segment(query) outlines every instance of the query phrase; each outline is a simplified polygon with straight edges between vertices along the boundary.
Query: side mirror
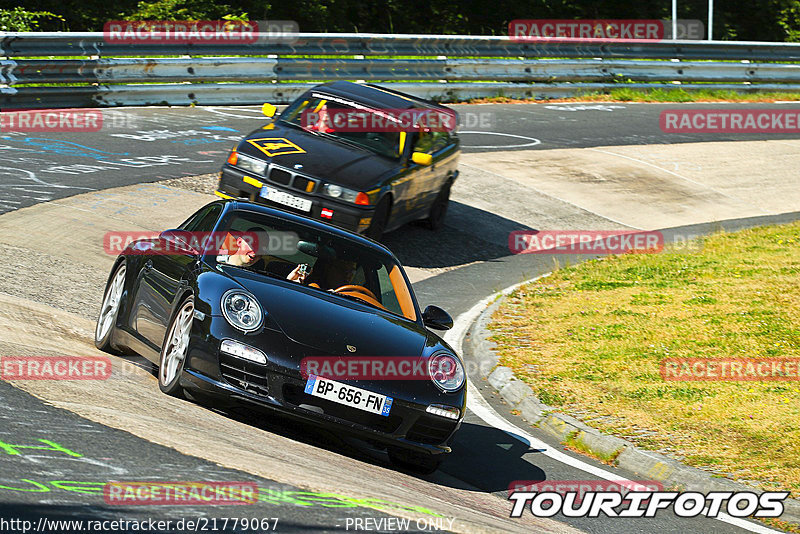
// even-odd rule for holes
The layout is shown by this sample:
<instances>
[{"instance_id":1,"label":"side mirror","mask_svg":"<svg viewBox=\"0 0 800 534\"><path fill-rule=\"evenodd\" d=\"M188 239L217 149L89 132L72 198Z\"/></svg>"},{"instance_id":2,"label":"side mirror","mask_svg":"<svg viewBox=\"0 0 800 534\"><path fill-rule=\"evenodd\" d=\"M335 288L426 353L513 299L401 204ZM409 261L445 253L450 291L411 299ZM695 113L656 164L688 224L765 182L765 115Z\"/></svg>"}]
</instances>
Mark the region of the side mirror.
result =
<instances>
[{"instance_id":1,"label":"side mirror","mask_svg":"<svg viewBox=\"0 0 800 534\"><path fill-rule=\"evenodd\" d=\"M422 317L424 325L433 329L440 330L450 330L453 326L453 319L445 310L433 305L429 305L423 312Z\"/></svg>"},{"instance_id":2,"label":"side mirror","mask_svg":"<svg viewBox=\"0 0 800 534\"><path fill-rule=\"evenodd\" d=\"M262 106L262 112L266 117L270 118L274 116L277 110L276 106L273 105L269 103L264 103Z\"/></svg>"},{"instance_id":3,"label":"side mirror","mask_svg":"<svg viewBox=\"0 0 800 534\"><path fill-rule=\"evenodd\" d=\"M428 166L432 165L433 159L432 155L419 152L413 152L412 154L411 161L419 165Z\"/></svg>"},{"instance_id":4,"label":"side mirror","mask_svg":"<svg viewBox=\"0 0 800 534\"><path fill-rule=\"evenodd\" d=\"M159 235L159 239L166 243L165 250L166 253L173 252L179 254L184 254L198 257L202 254L192 244L191 232L173 229L163 231Z\"/></svg>"}]
</instances>

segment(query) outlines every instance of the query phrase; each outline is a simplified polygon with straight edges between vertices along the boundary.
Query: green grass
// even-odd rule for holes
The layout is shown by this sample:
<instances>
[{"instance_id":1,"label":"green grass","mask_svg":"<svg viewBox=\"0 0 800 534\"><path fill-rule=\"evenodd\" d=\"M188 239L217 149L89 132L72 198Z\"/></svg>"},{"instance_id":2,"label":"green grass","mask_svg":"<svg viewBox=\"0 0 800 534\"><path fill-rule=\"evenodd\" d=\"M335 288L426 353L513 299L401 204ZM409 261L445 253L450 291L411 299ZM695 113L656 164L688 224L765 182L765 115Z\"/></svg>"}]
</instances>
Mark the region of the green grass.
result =
<instances>
[{"instance_id":1,"label":"green grass","mask_svg":"<svg viewBox=\"0 0 800 534\"><path fill-rule=\"evenodd\" d=\"M728 90L707 89L693 88L688 90L684 88L643 90L622 86L607 92L590 92L577 95L571 98L556 99L560 101L621 102L672 102L676 103L689 102L762 102L785 101L800 101L800 92L753 92L759 86L755 85L742 85L743 92ZM524 101L503 96L471 99L469 103L514 103ZM535 91L537 86L532 86L530 90ZM702 85L698 83L695 87Z\"/></svg>"},{"instance_id":2,"label":"green grass","mask_svg":"<svg viewBox=\"0 0 800 534\"><path fill-rule=\"evenodd\" d=\"M578 416L605 432L629 439L641 447L676 454L689 464L707 469L716 475L759 482L763 488L780 488L800 494L800 381L664 381L659 366L666 358L800 358L800 223L715 234L705 239L690 253L668 249L658 254L630 254L589 261L556 271L551 276L512 292L496 313L490 328L503 335L494 336L502 362L533 388L543 402L563 412Z\"/></svg>"}]
</instances>

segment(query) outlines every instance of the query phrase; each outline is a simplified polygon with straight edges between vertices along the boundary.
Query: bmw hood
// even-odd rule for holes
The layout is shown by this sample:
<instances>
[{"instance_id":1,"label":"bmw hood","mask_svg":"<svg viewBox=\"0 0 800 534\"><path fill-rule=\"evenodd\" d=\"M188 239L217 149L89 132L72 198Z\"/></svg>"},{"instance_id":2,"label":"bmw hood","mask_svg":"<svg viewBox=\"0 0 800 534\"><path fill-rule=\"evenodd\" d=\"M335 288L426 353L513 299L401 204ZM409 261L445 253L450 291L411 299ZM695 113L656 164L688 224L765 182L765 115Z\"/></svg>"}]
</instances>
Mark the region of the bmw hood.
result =
<instances>
[{"instance_id":1,"label":"bmw hood","mask_svg":"<svg viewBox=\"0 0 800 534\"><path fill-rule=\"evenodd\" d=\"M310 176L358 190L367 190L376 186L376 178L395 167L400 161L383 157L364 149L326 137L288 127L281 127L278 122L273 129L260 129L247 136L238 147L240 153L256 157Z\"/></svg>"},{"instance_id":2,"label":"bmw hood","mask_svg":"<svg viewBox=\"0 0 800 534\"><path fill-rule=\"evenodd\" d=\"M310 288L288 288L281 282L259 280L251 278L237 277L239 283L256 296L265 311L289 339L314 351L320 356L356 356L375 357L394 356L415 357L421 355L428 335L424 328L417 324L399 317L392 317L354 302ZM348 345L356 350L349 350Z\"/></svg>"}]
</instances>

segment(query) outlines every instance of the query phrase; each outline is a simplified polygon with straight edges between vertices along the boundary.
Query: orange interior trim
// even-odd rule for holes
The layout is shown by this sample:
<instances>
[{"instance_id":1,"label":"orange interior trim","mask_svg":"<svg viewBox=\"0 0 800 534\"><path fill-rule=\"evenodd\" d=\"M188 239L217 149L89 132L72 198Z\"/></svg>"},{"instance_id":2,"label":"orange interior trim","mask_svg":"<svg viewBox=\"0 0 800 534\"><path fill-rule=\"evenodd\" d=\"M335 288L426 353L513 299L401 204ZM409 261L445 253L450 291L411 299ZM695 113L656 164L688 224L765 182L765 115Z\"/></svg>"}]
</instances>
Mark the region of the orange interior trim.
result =
<instances>
[{"instance_id":1,"label":"orange interior trim","mask_svg":"<svg viewBox=\"0 0 800 534\"><path fill-rule=\"evenodd\" d=\"M386 310L386 308L379 302L368 295L364 293L356 291L342 291L337 293L339 294L357 298L369 303L380 308L381 309Z\"/></svg>"},{"instance_id":2,"label":"orange interior trim","mask_svg":"<svg viewBox=\"0 0 800 534\"><path fill-rule=\"evenodd\" d=\"M412 299L409 289L401 272L398 266L395 265L389 273L389 277L391 282L399 304L404 316L412 321L416 321L417 318Z\"/></svg>"}]
</instances>

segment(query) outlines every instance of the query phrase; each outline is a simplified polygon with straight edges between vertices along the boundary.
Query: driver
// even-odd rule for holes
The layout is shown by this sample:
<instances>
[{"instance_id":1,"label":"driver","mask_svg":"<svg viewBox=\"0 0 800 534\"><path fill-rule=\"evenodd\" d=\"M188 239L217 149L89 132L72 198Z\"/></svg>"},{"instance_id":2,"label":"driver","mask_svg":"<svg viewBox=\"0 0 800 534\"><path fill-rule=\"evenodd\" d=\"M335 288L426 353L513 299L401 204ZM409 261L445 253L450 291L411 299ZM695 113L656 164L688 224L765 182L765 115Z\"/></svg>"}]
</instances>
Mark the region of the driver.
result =
<instances>
[{"instance_id":1,"label":"driver","mask_svg":"<svg viewBox=\"0 0 800 534\"><path fill-rule=\"evenodd\" d=\"M333 291L345 285L350 285L357 269L356 263L352 261L337 259L324 262L317 261L314 269L307 271L307 264L300 264L287 276L287 280L295 281L300 283L304 283L308 282L308 285L314 285L324 290Z\"/></svg>"}]
</instances>

